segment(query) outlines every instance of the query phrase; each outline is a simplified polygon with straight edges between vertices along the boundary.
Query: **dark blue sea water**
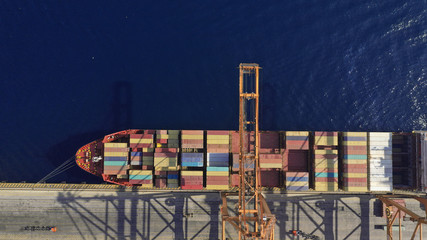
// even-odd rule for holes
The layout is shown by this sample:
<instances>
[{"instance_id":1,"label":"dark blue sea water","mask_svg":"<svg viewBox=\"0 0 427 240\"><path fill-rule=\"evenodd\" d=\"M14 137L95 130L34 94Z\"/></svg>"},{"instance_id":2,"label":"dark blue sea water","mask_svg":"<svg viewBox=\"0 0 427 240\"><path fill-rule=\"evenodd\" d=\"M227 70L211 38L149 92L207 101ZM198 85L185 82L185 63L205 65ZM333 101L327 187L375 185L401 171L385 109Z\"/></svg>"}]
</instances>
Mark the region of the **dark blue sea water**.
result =
<instances>
[{"instance_id":1,"label":"dark blue sea water","mask_svg":"<svg viewBox=\"0 0 427 240\"><path fill-rule=\"evenodd\" d=\"M108 133L130 128L169 129L238 129L238 65L242 62L257 62L263 67L261 75L261 130L408 131L427 128L427 2L422 0L356 1L318 1L296 0L274 2L240 1L0 1L0 180L33 182L39 180L75 153L79 147ZM50 181L101 182L76 167Z\"/></svg>"}]
</instances>

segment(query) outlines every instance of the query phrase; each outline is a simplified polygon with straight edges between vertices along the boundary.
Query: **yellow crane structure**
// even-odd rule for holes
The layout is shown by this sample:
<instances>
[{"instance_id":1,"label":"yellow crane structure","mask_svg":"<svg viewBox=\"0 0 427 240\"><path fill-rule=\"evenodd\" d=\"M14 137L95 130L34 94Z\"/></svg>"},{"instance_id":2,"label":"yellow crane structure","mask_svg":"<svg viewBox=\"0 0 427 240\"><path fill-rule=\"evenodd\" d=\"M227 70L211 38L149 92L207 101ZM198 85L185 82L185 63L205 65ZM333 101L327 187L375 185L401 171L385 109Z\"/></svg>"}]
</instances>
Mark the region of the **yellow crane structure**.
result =
<instances>
[{"instance_id":1,"label":"yellow crane structure","mask_svg":"<svg viewBox=\"0 0 427 240\"><path fill-rule=\"evenodd\" d=\"M276 219L270 210L261 191L259 153L260 142L259 141L259 74L260 68L258 64L252 63L240 63L239 68L240 73L239 80L239 130L240 142L239 165L239 182L237 215L231 217L228 210L227 201L227 196L236 196L236 193L225 192L221 193L222 201L221 211L222 221L222 239L225 239L225 228L228 221L237 231L239 235L239 239L274 239L274 230Z\"/></svg>"},{"instance_id":2,"label":"yellow crane structure","mask_svg":"<svg viewBox=\"0 0 427 240\"><path fill-rule=\"evenodd\" d=\"M422 225L427 223L427 199L416 196L408 196L402 195L404 196L394 195L376 195L376 199L377 198L386 206L387 228L387 239L393 240L393 232L392 228L396 218L398 218L399 226L399 240L402 240L402 226L401 222L403 213L405 213L410 216L409 220L417 223L410 240L415 240L415 238L418 231L419 239L421 240L423 239L422 234ZM399 203L393 200L393 198L400 198L398 197L412 198L420 202L424 207L426 213L425 217L420 216ZM393 211L393 207L397 209L396 211Z\"/></svg>"}]
</instances>

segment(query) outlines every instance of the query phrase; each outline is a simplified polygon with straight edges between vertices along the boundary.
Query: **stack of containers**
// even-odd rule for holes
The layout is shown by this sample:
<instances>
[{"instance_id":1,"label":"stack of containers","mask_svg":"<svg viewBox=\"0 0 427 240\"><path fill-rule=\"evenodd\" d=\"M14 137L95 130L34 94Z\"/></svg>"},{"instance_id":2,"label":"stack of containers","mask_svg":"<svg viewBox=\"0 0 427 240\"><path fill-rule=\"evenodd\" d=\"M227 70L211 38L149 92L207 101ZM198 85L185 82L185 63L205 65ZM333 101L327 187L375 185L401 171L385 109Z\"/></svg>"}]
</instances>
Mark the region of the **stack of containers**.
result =
<instances>
[{"instance_id":1,"label":"stack of containers","mask_svg":"<svg viewBox=\"0 0 427 240\"><path fill-rule=\"evenodd\" d=\"M274 154L260 153L259 156L260 168L263 169L276 169L274 168L281 169L282 167L282 155L280 154Z\"/></svg>"},{"instance_id":2,"label":"stack of containers","mask_svg":"<svg viewBox=\"0 0 427 240\"><path fill-rule=\"evenodd\" d=\"M159 171L178 170L178 153L176 152L163 152L163 150L156 148L156 152L154 154L154 170Z\"/></svg>"},{"instance_id":3,"label":"stack of containers","mask_svg":"<svg viewBox=\"0 0 427 240\"><path fill-rule=\"evenodd\" d=\"M240 136L238 131L230 131L231 137L231 153L236 154L238 154L240 151ZM248 150L250 143L254 141L254 133L252 132L248 133L247 131L244 144L244 148L246 151ZM255 149L249 149L249 150L253 151Z\"/></svg>"},{"instance_id":4,"label":"stack of containers","mask_svg":"<svg viewBox=\"0 0 427 240\"><path fill-rule=\"evenodd\" d=\"M207 153L207 157L206 180L206 189L224 190L229 188L229 153Z\"/></svg>"},{"instance_id":5,"label":"stack of containers","mask_svg":"<svg viewBox=\"0 0 427 240\"><path fill-rule=\"evenodd\" d=\"M229 167L207 167L206 170L206 189L217 190L228 190L229 188Z\"/></svg>"},{"instance_id":6,"label":"stack of containers","mask_svg":"<svg viewBox=\"0 0 427 240\"><path fill-rule=\"evenodd\" d=\"M115 175L119 176L123 179L123 176L127 176L127 171L129 167L128 163L129 153L128 143L115 143L109 142L111 143L104 143L104 174L109 175Z\"/></svg>"},{"instance_id":7,"label":"stack of containers","mask_svg":"<svg viewBox=\"0 0 427 240\"><path fill-rule=\"evenodd\" d=\"M155 130L144 130L144 134L130 134L130 139L129 139L131 151L131 164L134 169L150 170L153 169L154 153L154 136Z\"/></svg>"},{"instance_id":8,"label":"stack of containers","mask_svg":"<svg viewBox=\"0 0 427 240\"><path fill-rule=\"evenodd\" d=\"M167 174L167 187L170 188L178 188L179 185L178 180L178 171L168 171Z\"/></svg>"},{"instance_id":9,"label":"stack of containers","mask_svg":"<svg viewBox=\"0 0 427 240\"><path fill-rule=\"evenodd\" d=\"M179 130L168 130L168 136L167 147L170 148L179 148Z\"/></svg>"},{"instance_id":10,"label":"stack of containers","mask_svg":"<svg viewBox=\"0 0 427 240\"><path fill-rule=\"evenodd\" d=\"M130 134L130 136L129 143L130 143L129 147L132 148L132 151L147 151L147 148L153 148L154 146L154 142L153 138L154 136L153 134L149 134L145 133L143 134Z\"/></svg>"},{"instance_id":11,"label":"stack of containers","mask_svg":"<svg viewBox=\"0 0 427 240\"><path fill-rule=\"evenodd\" d=\"M165 171L155 171L155 186L158 188L166 188L167 184L167 172Z\"/></svg>"},{"instance_id":12,"label":"stack of containers","mask_svg":"<svg viewBox=\"0 0 427 240\"><path fill-rule=\"evenodd\" d=\"M229 149L230 141L229 131L207 131L207 152L210 153L229 153Z\"/></svg>"},{"instance_id":13,"label":"stack of containers","mask_svg":"<svg viewBox=\"0 0 427 240\"><path fill-rule=\"evenodd\" d=\"M153 187L153 183L152 179L153 179L151 170L129 170L129 183L132 184L141 184L142 187Z\"/></svg>"},{"instance_id":14,"label":"stack of containers","mask_svg":"<svg viewBox=\"0 0 427 240\"><path fill-rule=\"evenodd\" d=\"M307 191L309 188L309 173L307 172L287 172L286 171L285 176L286 181L285 182L286 190L299 191Z\"/></svg>"},{"instance_id":15,"label":"stack of containers","mask_svg":"<svg viewBox=\"0 0 427 240\"><path fill-rule=\"evenodd\" d=\"M415 185L414 180L415 170L415 163L412 159L413 149L412 147L413 143L412 138L410 133L393 133L392 138L392 157L393 161L392 165L393 169L393 179L394 187L401 188L411 188Z\"/></svg>"},{"instance_id":16,"label":"stack of containers","mask_svg":"<svg viewBox=\"0 0 427 240\"><path fill-rule=\"evenodd\" d=\"M204 153L181 153L181 166L184 167L203 167L204 165Z\"/></svg>"},{"instance_id":17,"label":"stack of containers","mask_svg":"<svg viewBox=\"0 0 427 240\"><path fill-rule=\"evenodd\" d=\"M314 132L314 186L315 190L320 191L337 191L338 189L338 132Z\"/></svg>"},{"instance_id":18,"label":"stack of containers","mask_svg":"<svg viewBox=\"0 0 427 240\"><path fill-rule=\"evenodd\" d=\"M199 190L203 189L203 171L196 171L186 170L182 170L181 173L181 189L188 189Z\"/></svg>"},{"instance_id":19,"label":"stack of containers","mask_svg":"<svg viewBox=\"0 0 427 240\"><path fill-rule=\"evenodd\" d=\"M393 191L392 154L392 133L388 133L370 132L369 135L369 181L370 191Z\"/></svg>"},{"instance_id":20,"label":"stack of containers","mask_svg":"<svg viewBox=\"0 0 427 240\"><path fill-rule=\"evenodd\" d=\"M181 133L181 148L198 149L203 149L203 141L204 139L202 130L182 130Z\"/></svg>"},{"instance_id":21,"label":"stack of containers","mask_svg":"<svg viewBox=\"0 0 427 240\"><path fill-rule=\"evenodd\" d=\"M260 153L280 154L280 136L279 132L275 132L267 131L265 132L261 132L259 133L260 139Z\"/></svg>"},{"instance_id":22,"label":"stack of containers","mask_svg":"<svg viewBox=\"0 0 427 240\"><path fill-rule=\"evenodd\" d=\"M368 178L367 171L367 132L343 132L342 150L343 154L343 191L361 191L363 192L368 191L367 176Z\"/></svg>"},{"instance_id":23,"label":"stack of containers","mask_svg":"<svg viewBox=\"0 0 427 240\"><path fill-rule=\"evenodd\" d=\"M286 149L293 150L309 150L309 132L307 131L287 131L286 134Z\"/></svg>"},{"instance_id":24,"label":"stack of containers","mask_svg":"<svg viewBox=\"0 0 427 240\"><path fill-rule=\"evenodd\" d=\"M283 161L282 170L286 172L286 171L295 172L308 172L309 146L309 132L305 131L289 131L285 133L285 137L284 141L285 143L285 148L283 151Z\"/></svg>"},{"instance_id":25,"label":"stack of containers","mask_svg":"<svg viewBox=\"0 0 427 240\"><path fill-rule=\"evenodd\" d=\"M156 147L159 148L167 148L168 138L169 140L168 130L156 130Z\"/></svg>"}]
</instances>

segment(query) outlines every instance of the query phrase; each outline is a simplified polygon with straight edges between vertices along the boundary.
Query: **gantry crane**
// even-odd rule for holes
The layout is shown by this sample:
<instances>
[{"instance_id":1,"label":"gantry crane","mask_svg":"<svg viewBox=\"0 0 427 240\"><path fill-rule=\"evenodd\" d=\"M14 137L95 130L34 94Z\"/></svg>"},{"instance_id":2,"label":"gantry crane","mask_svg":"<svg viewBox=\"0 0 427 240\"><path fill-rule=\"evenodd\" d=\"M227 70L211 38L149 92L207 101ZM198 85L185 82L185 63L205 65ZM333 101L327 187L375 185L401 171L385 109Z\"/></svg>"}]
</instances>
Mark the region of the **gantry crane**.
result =
<instances>
[{"instance_id":1,"label":"gantry crane","mask_svg":"<svg viewBox=\"0 0 427 240\"><path fill-rule=\"evenodd\" d=\"M240 100L239 121L240 150L239 157L239 183L237 213L235 216L230 216L228 211L227 202L227 197L237 195L234 193L227 193L225 192L221 194L222 200L221 212L222 218L222 239L225 239L225 226L227 221L238 231L239 239L274 239L274 229L276 220L275 215L271 214L268 206L261 192L260 177L259 150L260 143L259 138L259 65L254 63L241 63L239 66L240 75L239 80L239 96Z\"/></svg>"}]
</instances>

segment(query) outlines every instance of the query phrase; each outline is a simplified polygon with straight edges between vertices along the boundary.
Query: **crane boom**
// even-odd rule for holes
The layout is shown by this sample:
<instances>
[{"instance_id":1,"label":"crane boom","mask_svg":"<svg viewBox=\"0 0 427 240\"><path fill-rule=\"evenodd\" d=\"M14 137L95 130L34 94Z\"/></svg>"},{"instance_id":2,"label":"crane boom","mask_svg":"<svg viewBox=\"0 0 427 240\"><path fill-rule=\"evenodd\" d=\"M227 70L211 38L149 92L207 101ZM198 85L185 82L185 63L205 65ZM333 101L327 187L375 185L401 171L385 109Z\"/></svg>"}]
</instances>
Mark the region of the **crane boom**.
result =
<instances>
[{"instance_id":1,"label":"crane boom","mask_svg":"<svg viewBox=\"0 0 427 240\"><path fill-rule=\"evenodd\" d=\"M230 193L222 193L222 199L223 203L221 209L223 230L222 236L225 240L225 223L228 222L235 227L239 235L239 239L274 239L274 229L276 218L270 211L268 206L261 192L259 156L259 74L260 68L258 64L252 63L243 63L239 65L240 74L239 79L239 130L240 142L239 165L239 180L238 203L237 216L233 217L229 215L227 207L227 196L234 195Z\"/></svg>"}]
</instances>

